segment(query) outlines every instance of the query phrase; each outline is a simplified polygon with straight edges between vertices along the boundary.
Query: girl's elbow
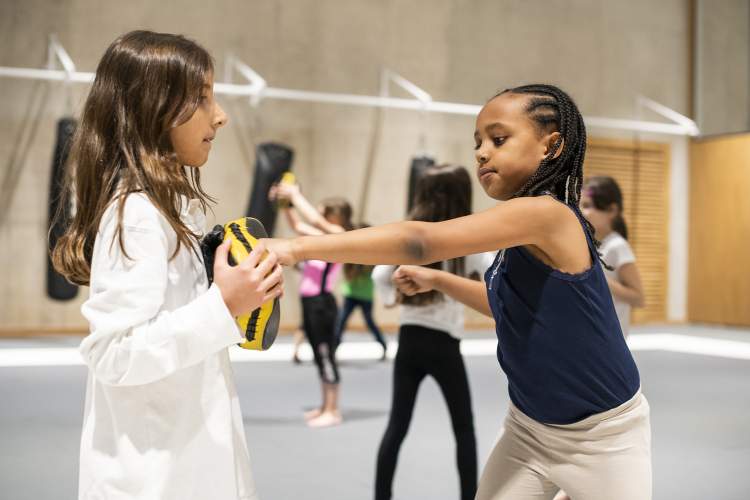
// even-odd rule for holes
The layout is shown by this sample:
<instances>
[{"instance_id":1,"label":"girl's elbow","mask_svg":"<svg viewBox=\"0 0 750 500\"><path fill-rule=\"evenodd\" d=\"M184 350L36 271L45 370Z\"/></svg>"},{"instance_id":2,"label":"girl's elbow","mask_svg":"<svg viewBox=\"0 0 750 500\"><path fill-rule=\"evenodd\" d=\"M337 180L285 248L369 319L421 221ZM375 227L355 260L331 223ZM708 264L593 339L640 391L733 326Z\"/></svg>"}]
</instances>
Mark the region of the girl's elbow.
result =
<instances>
[{"instance_id":1,"label":"girl's elbow","mask_svg":"<svg viewBox=\"0 0 750 500\"><path fill-rule=\"evenodd\" d=\"M419 265L424 265L430 262L425 258L426 252L424 242L417 238L413 237L409 237L406 241L404 247L406 258L406 264Z\"/></svg>"},{"instance_id":2,"label":"girl's elbow","mask_svg":"<svg viewBox=\"0 0 750 500\"><path fill-rule=\"evenodd\" d=\"M116 334L112 336L90 337L84 340L79 351L85 363L94 377L100 382L108 386L120 386L135 385L140 382L134 380L133 357L131 352L120 340L120 335Z\"/></svg>"},{"instance_id":3,"label":"girl's elbow","mask_svg":"<svg viewBox=\"0 0 750 500\"><path fill-rule=\"evenodd\" d=\"M165 375L161 373L162 368L160 367L156 370L140 370L144 366L136 367L132 366L132 360L119 360L103 359L89 364L89 368L97 380L106 386L117 387L122 387L144 385L157 381Z\"/></svg>"},{"instance_id":4,"label":"girl's elbow","mask_svg":"<svg viewBox=\"0 0 750 500\"><path fill-rule=\"evenodd\" d=\"M103 384L109 386L121 386L130 385L128 382L129 377L126 369L124 369L106 355L102 357L91 357L85 360L94 378Z\"/></svg>"},{"instance_id":5,"label":"girl's elbow","mask_svg":"<svg viewBox=\"0 0 750 500\"><path fill-rule=\"evenodd\" d=\"M310 231L305 228L302 224L297 223L292 226L292 228L293 232L297 234L299 236L308 236L310 235Z\"/></svg>"},{"instance_id":6,"label":"girl's elbow","mask_svg":"<svg viewBox=\"0 0 750 500\"><path fill-rule=\"evenodd\" d=\"M639 291L635 291L637 292L631 297L630 303L631 307L636 308L642 308L646 306L645 294Z\"/></svg>"},{"instance_id":7,"label":"girl's elbow","mask_svg":"<svg viewBox=\"0 0 750 500\"><path fill-rule=\"evenodd\" d=\"M406 233L403 242L403 251L407 261L403 264L423 265L431 263L430 247L428 239L428 233L423 224L417 223L409 223L406 229Z\"/></svg>"}]
</instances>

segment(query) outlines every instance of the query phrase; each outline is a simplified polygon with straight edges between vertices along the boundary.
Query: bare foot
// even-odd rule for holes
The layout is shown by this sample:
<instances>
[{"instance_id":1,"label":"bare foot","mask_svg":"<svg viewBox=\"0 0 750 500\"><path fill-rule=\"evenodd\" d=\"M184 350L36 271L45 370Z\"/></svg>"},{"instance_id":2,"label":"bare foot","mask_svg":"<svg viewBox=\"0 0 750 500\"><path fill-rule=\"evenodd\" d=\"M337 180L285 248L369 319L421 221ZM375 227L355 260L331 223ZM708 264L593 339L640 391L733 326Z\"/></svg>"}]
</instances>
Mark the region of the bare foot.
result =
<instances>
[{"instance_id":1,"label":"bare foot","mask_svg":"<svg viewBox=\"0 0 750 500\"><path fill-rule=\"evenodd\" d=\"M318 408L304 412L304 419L307 421L320 417L323 412L322 408Z\"/></svg>"},{"instance_id":2,"label":"bare foot","mask_svg":"<svg viewBox=\"0 0 750 500\"><path fill-rule=\"evenodd\" d=\"M571 500L569 496L562 490L560 490L556 495L553 500Z\"/></svg>"},{"instance_id":3,"label":"bare foot","mask_svg":"<svg viewBox=\"0 0 750 500\"><path fill-rule=\"evenodd\" d=\"M307 421L308 426L312 428L318 428L329 427L339 425L342 423L342 417L340 413L336 412L324 412L317 417Z\"/></svg>"}]
</instances>

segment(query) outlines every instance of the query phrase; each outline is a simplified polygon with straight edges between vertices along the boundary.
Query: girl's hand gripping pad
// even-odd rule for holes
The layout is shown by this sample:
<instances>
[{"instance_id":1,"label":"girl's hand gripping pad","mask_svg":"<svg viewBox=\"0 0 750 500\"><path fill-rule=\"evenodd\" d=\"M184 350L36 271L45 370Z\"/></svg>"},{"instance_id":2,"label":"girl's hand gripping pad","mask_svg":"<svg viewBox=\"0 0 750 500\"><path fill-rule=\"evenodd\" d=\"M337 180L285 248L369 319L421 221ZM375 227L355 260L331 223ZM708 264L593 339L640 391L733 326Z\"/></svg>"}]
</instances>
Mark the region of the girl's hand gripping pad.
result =
<instances>
[{"instance_id":1,"label":"girl's hand gripping pad","mask_svg":"<svg viewBox=\"0 0 750 500\"><path fill-rule=\"evenodd\" d=\"M245 259L260 238L267 238L267 234L261 222L254 218L246 217L229 222L223 226L218 225L202 239L201 246L209 284L213 281L213 267L216 248L226 239L231 239L231 246L229 254L229 264L233 266ZM273 344L278 332L280 316L280 299L276 298L265 303L250 313L236 318L240 329L244 334L247 341L237 344L242 348L254 350L267 350Z\"/></svg>"}]
</instances>

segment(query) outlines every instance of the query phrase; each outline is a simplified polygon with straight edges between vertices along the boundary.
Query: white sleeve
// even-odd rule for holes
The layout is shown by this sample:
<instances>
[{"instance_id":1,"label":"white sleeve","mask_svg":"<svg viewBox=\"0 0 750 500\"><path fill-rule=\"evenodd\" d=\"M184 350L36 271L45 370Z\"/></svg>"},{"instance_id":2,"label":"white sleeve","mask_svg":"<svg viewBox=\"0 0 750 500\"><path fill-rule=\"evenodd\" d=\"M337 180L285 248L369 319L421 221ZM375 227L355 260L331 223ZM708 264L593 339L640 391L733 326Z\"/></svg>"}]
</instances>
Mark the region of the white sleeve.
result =
<instances>
[{"instance_id":1,"label":"white sleeve","mask_svg":"<svg viewBox=\"0 0 750 500\"><path fill-rule=\"evenodd\" d=\"M371 276L373 280L378 297L386 306L390 306L396 304L396 289L392 282L392 276L397 266L389 265L378 265L374 267Z\"/></svg>"},{"instance_id":2,"label":"white sleeve","mask_svg":"<svg viewBox=\"0 0 750 500\"><path fill-rule=\"evenodd\" d=\"M630 246L624 238L616 246L615 244L609 253L607 263L616 270L626 264L633 263L636 261L635 256Z\"/></svg>"},{"instance_id":3,"label":"white sleeve","mask_svg":"<svg viewBox=\"0 0 750 500\"><path fill-rule=\"evenodd\" d=\"M215 285L189 303L170 311L162 310L168 279L168 259L171 254L168 233L171 229L152 205L144 208L143 203L132 203L128 201L123 222L123 241L128 257L122 254L118 240L112 241L115 231L116 217L110 216L98 234L93 257L90 298L82 305L82 312L90 324L90 334L81 342L80 351L85 361L98 380L109 385L133 385L146 384L168 376L181 369L198 363L227 346L240 342L243 338Z\"/></svg>"},{"instance_id":4,"label":"white sleeve","mask_svg":"<svg viewBox=\"0 0 750 500\"><path fill-rule=\"evenodd\" d=\"M484 252L482 253L470 255L466 257L466 275L469 276L475 272L479 274L480 280L483 279L484 274L488 268L492 265L496 254L496 252Z\"/></svg>"}]
</instances>

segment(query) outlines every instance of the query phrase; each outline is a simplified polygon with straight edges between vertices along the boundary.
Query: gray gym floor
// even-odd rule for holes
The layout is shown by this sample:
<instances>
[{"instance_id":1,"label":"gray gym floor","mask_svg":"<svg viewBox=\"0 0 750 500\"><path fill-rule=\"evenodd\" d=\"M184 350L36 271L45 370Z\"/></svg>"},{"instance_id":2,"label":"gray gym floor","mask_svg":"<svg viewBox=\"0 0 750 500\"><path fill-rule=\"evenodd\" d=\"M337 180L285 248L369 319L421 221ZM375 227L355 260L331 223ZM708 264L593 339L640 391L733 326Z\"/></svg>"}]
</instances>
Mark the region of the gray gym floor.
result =
<instances>
[{"instance_id":1,"label":"gray gym floor","mask_svg":"<svg viewBox=\"0 0 750 500\"><path fill-rule=\"evenodd\" d=\"M310 362L296 366L287 361L234 363L243 408L247 435L259 492L262 499L371 499L375 456L389 410L392 361L355 360L343 362L342 407L345 423L337 428L309 430L304 424L300 414L320 401L316 371ZM750 358L636 349L635 355L652 412L654 493L656 500L685 499L746 500L750 495ZM72 499L76 497L78 449L86 372L84 366L0 367L0 500ZM458 484L454 458L454 445L448 414L435 383L428 379L421 388L411 428L401 451L394 487L394 499L457 499ZM490 451L509 403L504 378L491 354L467 357L481 467ZM634 329L633 335L643 338L651 334L666 333L750 342L750 330L667 326ZM21 347L75 346L79 339L0 340L0 350ZM350 333L346 342L369 342L369 335ZM489 332L472 334L472 338L488 338Z\"/></svg>"}]
</instances>

